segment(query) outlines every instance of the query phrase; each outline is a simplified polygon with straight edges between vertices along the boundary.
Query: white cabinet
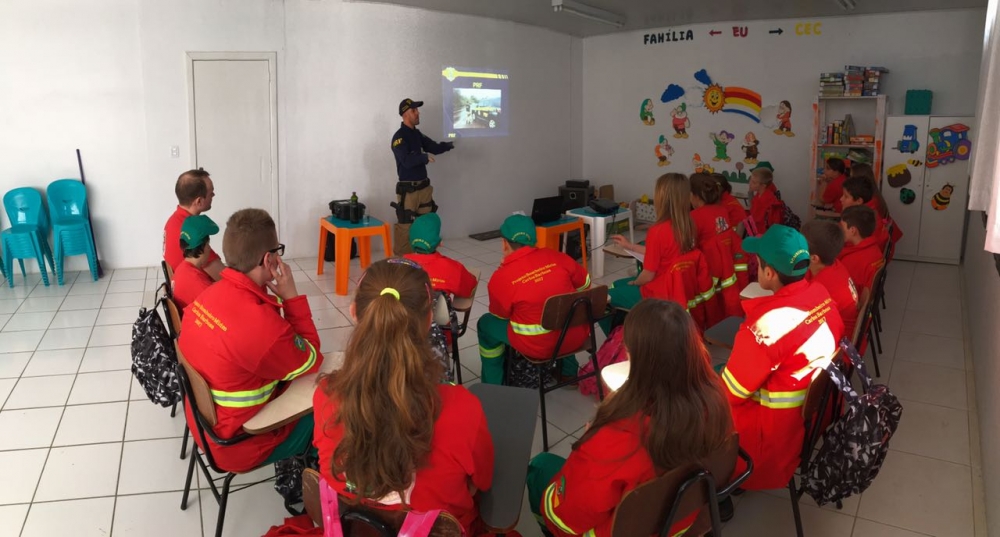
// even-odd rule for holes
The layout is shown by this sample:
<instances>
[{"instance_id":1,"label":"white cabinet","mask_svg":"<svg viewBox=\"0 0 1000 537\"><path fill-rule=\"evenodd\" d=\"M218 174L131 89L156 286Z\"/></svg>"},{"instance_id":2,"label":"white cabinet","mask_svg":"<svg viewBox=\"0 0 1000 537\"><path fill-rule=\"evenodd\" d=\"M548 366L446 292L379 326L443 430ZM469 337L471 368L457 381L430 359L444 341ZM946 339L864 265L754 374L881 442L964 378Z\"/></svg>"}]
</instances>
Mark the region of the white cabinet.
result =
<instances>
[{"instance_id":1,"label":"white cabinet","mask_svg":"<svg viewBox=\"0 0 1000 537\"><path fill-rule=\"evenodd\" d=\"M885 144L885 163L882 174L881 189L892 217L905 235L896 245L895 258L956 264L960 263L967 202L974 119L970 117L906 116L889 116L886 121Z\"/></svg>"}]
</instances>

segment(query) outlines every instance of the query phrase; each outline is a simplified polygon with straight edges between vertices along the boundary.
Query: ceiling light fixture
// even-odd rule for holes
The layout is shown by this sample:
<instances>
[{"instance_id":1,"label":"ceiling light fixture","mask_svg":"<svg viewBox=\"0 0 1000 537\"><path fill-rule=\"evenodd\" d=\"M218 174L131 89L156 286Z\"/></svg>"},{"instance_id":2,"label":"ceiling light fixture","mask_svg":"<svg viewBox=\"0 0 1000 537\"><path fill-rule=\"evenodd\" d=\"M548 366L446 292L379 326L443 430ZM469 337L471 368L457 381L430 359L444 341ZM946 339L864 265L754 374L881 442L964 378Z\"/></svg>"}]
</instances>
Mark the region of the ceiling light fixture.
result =
<instances>
[{"instance_id":1,"label":"ceiling light fixture","mask_svg":"<svg viewBox=\"0 0 1000 537\"><path fill-rule=\"evenodd\" d=\"M573 0L552 0L552 5L554 12L565 12L573 14L586 19L598 22L619 28L623 27L625 22L625 17L621 15L608 11L590 6Z\"/></svg>"},{"instance_id":2,"label":"ceiling light fixture","mask_svg":"<svg viewBox=\"0 0 1000 537\"><path fill-rule=\"evenodd\" d=\"M855 0L837 0L837 2L843 10L848 11L854 10L856 8L856 4Z\"/></svg>"}]
</instances>

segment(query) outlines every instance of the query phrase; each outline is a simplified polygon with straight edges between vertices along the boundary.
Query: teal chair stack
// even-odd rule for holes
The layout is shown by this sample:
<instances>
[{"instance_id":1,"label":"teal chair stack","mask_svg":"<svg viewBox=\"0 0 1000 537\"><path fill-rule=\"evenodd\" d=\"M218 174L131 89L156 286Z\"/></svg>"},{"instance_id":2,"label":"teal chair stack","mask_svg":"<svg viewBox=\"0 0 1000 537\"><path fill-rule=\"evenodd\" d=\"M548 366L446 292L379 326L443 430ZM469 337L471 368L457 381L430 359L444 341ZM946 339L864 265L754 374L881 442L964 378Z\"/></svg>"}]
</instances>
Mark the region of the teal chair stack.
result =
<instances>
[{"instance_id":1,"label":"teal chair stack","mask_svg":"<svg viewBox=\"0 0 1000 537\"><path fill-rule=\"evenodd\" d=\"M27 187L11 190L4 195L3 202L11 227L0 233L0 243L2 243L2 258L5 276L10 287L14 286L13 260L17 259L23 276L26 278L24 260L33 258L37 260L45 287L49 285L45 263L46 259L54 271L53 258L47 239L49 228L48 215L43 204L41 195L36 189Z\"/></svg>"},{"instance_id":2,"label":"teal chair stack","mask_svg":"<svg viewBox=\"0 0 1000 537\"><path fill-rule=\"evenodd\" d=\"M52 221L53 241L55 252L55 269L59 284L63 286L64 264L64 257L76 255L86 255L93 280L97 281L98 277L96 252L89 222L86 187L77 179L62 179L52 182L47 188L48 205Z\"/></svg>"}]
</instances>

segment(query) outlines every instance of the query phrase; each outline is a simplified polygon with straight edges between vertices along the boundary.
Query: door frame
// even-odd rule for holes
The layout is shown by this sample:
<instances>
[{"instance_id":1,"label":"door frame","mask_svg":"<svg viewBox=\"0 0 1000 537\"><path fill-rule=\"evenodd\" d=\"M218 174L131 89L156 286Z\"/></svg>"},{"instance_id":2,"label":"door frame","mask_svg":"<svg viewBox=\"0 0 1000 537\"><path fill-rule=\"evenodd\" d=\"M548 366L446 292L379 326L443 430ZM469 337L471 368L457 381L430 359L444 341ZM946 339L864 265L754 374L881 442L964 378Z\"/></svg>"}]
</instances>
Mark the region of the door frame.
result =
<instances>
[{"instance_id":1,"label":"door frame","mask_svg":"<svg viewBox=\"0 0 1000 537\"><path fill-rule=\"evenodd\" d=\"M195 106L194 61L267 61L269 74L270 142L270 151L271 165L270 174L272 205L269 209L280 238L280 214L278 150L277 52L194 52L188 51L186 55L186 59L190 144L191 168L197 167L197 148Z\"/></svg>"}]
</instances>

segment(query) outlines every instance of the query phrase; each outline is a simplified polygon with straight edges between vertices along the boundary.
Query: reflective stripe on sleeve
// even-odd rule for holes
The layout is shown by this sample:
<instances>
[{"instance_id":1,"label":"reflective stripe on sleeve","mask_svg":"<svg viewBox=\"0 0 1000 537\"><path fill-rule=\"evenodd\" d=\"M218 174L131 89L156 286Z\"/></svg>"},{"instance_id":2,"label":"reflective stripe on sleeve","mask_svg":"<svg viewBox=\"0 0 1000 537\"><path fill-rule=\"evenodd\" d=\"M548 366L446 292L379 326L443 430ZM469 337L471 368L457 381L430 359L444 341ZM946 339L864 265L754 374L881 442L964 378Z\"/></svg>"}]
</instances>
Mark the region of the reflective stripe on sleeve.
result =
<instances>
[{"instance_id":1,"label":"reflective stripe on sleeve","mask_svg":"<svg viewBox=\"0 0 1000 537\"><path fill-rule=\"evenodd\" d=\"M736 284L737 278L735 274L730 277L720 281L718 286L720 289L724 289Z\"/></svg>"},{"instance_id":2,"label":"reflective stripe on sleeve","mask_svg":"<svg viewBox=\"0 0 1000 537\"><path fill-rule=\"evenodd\" d=\"M243 408L255 406L267 403L279 381L274 381L254 390L250 390L230 392L212 389L211 391L214 402L218 405L223 407L238 408Z\"/></svg>"},{"instance_id":3,"label":"reflective stripe on sleeve","mask_svg":"<svg viewBox=\"0 0 1000 537\"><path fill-rule=\"evenodd\" d=\"M730 392L737 397L744 399L749 398L752 394L738 382L727 367L722 371L722 378Z\"/></svg>"},{"instance_id":4,"label":"reflective stripe on sleeve","mask_svg":"<svg viewBox=\"0 0 1000 537\"><path fill-rule=\"evenodd\" d=\"M304 364L295 370L291 372L282 379L284 381L289 381L303 374L315 365L317 357L317 353L315 347L307 340L303 339L309 350L309 356Z\"/></svg>"},{"instance_id":5,"label":"reflective stripe on sleeve","mask_svg":"<svg viewBox=\"0 0 1000 537\"><path fill-rule=\"evenodd\" d=\"M768 408L779 409L795 408L803 406L805 401L808 390L802 390L790 392L770 392L764 389L761 389L751 395L753 400Z\"/></svg>"},{"instance_id":6,"label":"reflective stripe on sleeve","mask_svg":"<svg viewBox=\"0 0 1000 537\"><path fill-rule=\"evenodd\" d=\"M586 280L583 286L577 288L577 291L581 291L586 289L590 287L591 283L591 279L589 274L588 272Z\"/></svg>"},{"instance_id":7,"label":"reflective stripe on sleeve","mask_svg":"<svg viewBox=\"0 0 1000 537\"><path fill-rule=\"evenodd\" d=\"M543 504L544 513L545 517L565 533L573 535L577 535L579 534L570 528L555 514L552 502L555 495L555 491L556 483L551 483L545 492Z\"/></svg>"},{"instance_id":8,"label":"reflective stripe on sleeve","mask_svg":"<svg viewBox=\"0 0 1000 537\"><path fill-rule=\"evenodd\" d=\"M523 324L512 321L510 323L513 332L520 335L529 336L542 335L552 332L549 330L545 329L539 324Z\"/></svg>"}]
</instances>

